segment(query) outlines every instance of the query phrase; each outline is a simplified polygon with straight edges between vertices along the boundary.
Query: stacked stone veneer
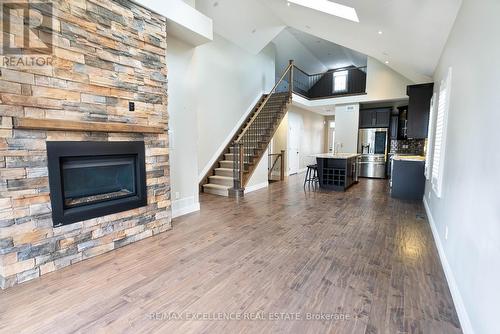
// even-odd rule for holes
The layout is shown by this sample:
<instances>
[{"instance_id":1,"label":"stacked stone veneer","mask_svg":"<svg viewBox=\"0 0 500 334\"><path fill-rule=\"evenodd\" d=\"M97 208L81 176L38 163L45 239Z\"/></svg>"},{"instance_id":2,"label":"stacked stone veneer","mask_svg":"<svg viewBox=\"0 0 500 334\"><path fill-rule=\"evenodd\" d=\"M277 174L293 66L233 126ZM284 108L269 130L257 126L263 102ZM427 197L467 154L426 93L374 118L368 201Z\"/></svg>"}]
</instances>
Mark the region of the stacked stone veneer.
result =
<instances>
[{"instance_id":1,"label":"stacked stone veneer","mask_svg":"<svg viewBox=\"0 0 500 334\"><path fill-rule=\"evenodd\" d=\"M103 0L55 0L52 31L43 25L35 32L42 40L50 42L52 33L53 48L52 66L30 67L2 67L0 82L0 288L6 288L164 231L171 228L168 143L167 131L168 125L166 80L166 19L126 0L115 1ZM148 206L56 228L52 224L47 165L46 141L121 141L144 140L146 148ZM165 127L165 134L152 134L22 130L14 128L15 118L33 118L126 123ZM128 101L135 101L135 111L129 111Z\"/></svg>"}]
</instances>

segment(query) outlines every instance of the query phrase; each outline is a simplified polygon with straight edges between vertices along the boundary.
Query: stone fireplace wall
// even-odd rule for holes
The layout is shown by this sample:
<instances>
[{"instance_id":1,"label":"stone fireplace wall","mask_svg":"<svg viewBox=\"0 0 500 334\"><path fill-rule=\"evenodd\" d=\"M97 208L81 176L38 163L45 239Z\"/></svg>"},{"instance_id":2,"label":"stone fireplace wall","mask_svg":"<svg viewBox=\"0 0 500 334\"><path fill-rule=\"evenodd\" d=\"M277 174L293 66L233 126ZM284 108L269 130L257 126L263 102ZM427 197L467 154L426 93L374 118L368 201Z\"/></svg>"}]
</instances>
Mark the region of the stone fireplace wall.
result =
<instances>
[{"instance_id":1,"label":"stone fireplace wall","mask_svg":"<svg viewBox=\"0 0 500 334\"><path fill-rule=\"evenodd\" d=\"M0 85L0 287L4 289L78 262L165 231L171 228L168 138L166 47L166 19L127 0L114 1L104 0L53 0L52 30L43 24L34 32L42 41L53 44L49 65L35 66L10 65L1 67ZM53 229L47 166L46 141L145 141L148 200L147 206ZM152 134L119 132L115 133L36 129L23 129L16 127L17 121L25 118L87 122L103 122L161 127L166 130L162 133ZM135 102L135 111L129 111L129 102ZM48 17L52 14L43 12Z\"/></svg>"}]
</instances>

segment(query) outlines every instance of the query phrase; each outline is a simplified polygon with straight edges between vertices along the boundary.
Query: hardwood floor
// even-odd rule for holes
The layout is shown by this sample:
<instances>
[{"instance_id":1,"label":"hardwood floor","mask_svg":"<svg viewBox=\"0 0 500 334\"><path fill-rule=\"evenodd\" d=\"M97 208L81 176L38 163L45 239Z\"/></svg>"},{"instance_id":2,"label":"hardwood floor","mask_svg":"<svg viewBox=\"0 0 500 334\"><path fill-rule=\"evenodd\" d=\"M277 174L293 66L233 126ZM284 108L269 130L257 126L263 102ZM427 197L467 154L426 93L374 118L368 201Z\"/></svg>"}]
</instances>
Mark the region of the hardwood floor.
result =
<instances>
[{"instance_id":1,"label":"hardwood floor","mask_svg":"<svg viewBox=\"0 0 500 334\"><path fill-rule=\"evenodd\" d=\"M295 176L285 183L274 183L270 188L250 193L238 203L232 199L211 195L201 195L202 211L176 220L173 230L47 275L34 281L0 292L0 333L151 333L436 333L462 333L422 205L390 199L386 180L363 180L345 193L304 192L301 184L302 176ZM201 320L192 318L206 312L206 317L226 317L226 320ZM307 320L308 314L324 318L333 314L334 319ZM251 320L235 320L237 316L258 318Z\"/></svg>"}]
</instances>

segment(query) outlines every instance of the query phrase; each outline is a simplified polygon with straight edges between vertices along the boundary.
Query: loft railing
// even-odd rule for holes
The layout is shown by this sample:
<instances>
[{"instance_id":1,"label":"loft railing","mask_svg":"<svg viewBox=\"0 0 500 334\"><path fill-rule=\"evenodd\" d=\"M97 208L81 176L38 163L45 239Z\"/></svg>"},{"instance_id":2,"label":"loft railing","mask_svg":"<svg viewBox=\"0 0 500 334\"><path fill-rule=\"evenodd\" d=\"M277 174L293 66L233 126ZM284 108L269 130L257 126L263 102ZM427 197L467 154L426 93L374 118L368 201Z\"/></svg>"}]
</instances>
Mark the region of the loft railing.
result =
<instances>
[{"instance_id":1,"label":"loft railing","mask_svg":"<svg viewBox=\"0 0 500 334\"><path fill-rule=\"evenodd\" d=\"M233 162L233 178L234 180L232 192L233 196L240 196L243 194L245 182L245 172L249 170L254 158L260 150L265 149L263 146L267 145L268 140L272 133L274 122L278 121L282 111L280 105L281 101L290 100L292 95L293 87L293 77L294 73L293 68L294 67L293 60L290 60L289 64L270 92L266 97L235 141L232 146ZM266 106L269 106L265 113L263 111Z\"/></svg>"},{"instance_id":2,"label":"loft railing","mask_svg":"<svg viewBox=\"0 0 500 334\"><path fill-rule=\"evenodd\" d=\"M293 74L293 92L309 99L316 99L336 97L350 95L366 94L366 67L356 67L352 66L343 68L334 69L323 73L309 74L294 65ZM346 76L345 89L339 90L335 90L334 77L335 79L335 73L339 74L343 72Z\"/></svg>"},{"instance_id":3,"label":"loft railing","mask_svg":"<svg viewBox=\"0 0 500 334\"><path fill-rule=\"evenodd\" d=\"M285 168L284 165L285 154L285 150L281 150L281 152L280 153L270 154L268 156L268 181L283 181L284 179Z\"/></svg>"}]
</instances>

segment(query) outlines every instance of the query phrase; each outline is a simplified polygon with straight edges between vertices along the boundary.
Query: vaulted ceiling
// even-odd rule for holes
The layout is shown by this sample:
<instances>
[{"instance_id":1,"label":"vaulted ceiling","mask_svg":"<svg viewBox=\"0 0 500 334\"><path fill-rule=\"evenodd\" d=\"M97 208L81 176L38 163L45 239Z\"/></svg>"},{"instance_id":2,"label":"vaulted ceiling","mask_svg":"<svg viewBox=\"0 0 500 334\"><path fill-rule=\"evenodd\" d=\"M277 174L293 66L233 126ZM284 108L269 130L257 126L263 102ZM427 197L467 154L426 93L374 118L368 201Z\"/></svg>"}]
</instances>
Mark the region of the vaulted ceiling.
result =
<instances>
[{"instance_id":1,"label":"vaulted ceiling","mask_svg":"<svg viewBox=\"0 0 500 334\"><path fill-rule=\"evenodd\" d=\"M359 67L367 66L367 59L366 55L323 39L314 36L305 32L297 30L293 28L286 28L303 45L328 69L332 69L346 67L352 65Z\"/></svg>"},{"instance_id":2,"label":"vaulted ceiling","mask_svg":"<svg viewBox=\"0 0 500 334\"><path fill-rule=\"evenodd\" d=\"M218 34L252 53L258 53L284 29L288 27L343 46L372 57L382 62L388 62L388 66L415 82L424 82L429 80L432 76L462 1L460 0L336 0L335 2L355 8L359 18L359 23L350 21L294 4L288 6L286 0L196 0L196 8L214 20L214 30Z\"/></svg>"}]
</instances>

